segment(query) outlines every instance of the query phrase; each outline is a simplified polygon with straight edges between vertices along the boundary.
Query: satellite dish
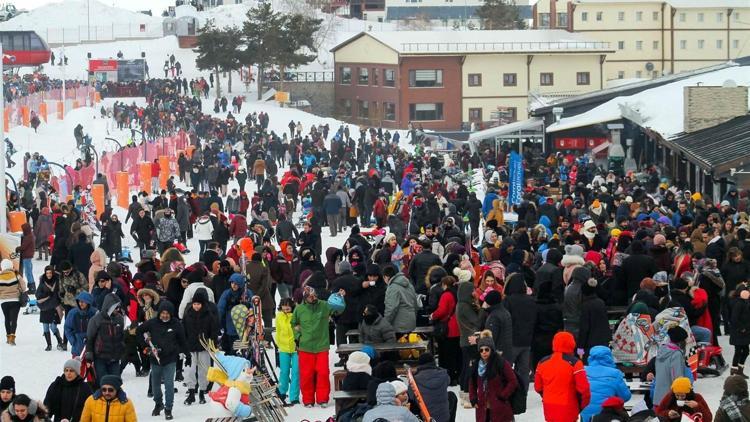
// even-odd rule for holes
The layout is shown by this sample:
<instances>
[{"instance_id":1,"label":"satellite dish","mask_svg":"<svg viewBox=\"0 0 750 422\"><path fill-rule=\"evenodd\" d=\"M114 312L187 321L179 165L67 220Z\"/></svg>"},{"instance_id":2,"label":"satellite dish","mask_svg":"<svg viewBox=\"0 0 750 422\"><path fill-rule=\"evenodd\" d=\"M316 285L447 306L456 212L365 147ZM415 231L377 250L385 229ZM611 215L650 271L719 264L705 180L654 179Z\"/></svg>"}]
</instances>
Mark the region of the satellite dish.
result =
<instances>
[{"instance_id":1,"label":"satellite dish","mask_svg":"<svg viewBox=\"0 0 750 422\"><path fill-rule=\"evenodd\" d=\"M645 69L650 72L654 70L654 64L651 62L647 62L645 66Z\"/></svg>"},{"instance_id":2,"label":"satellite dish","mask_svg":"<svg viewBox=\"0 0 750 422\"><path fill-rule=\"evenodd\" d=\"M731 79L728 79L723 82L722 86L726 88L736 88L737 86L737 84L735 80Z\"/></svg>"}]
</instances>

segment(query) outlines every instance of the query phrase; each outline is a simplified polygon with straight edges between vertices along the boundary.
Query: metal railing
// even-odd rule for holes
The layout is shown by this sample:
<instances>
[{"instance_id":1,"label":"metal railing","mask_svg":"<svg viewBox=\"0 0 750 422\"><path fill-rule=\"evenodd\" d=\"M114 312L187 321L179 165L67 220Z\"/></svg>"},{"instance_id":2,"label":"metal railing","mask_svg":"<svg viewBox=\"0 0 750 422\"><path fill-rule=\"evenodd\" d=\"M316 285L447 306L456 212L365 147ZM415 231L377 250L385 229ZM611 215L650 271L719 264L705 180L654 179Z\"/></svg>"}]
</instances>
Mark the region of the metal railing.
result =
<instances>
[{"instance_id":1,"label":"metal railing","mask_svg":"<svg viewBox=\"0 0 750 422\"><path fill-rule=\"evenodd\" d=\"M284 82L334 82L334 71L289 71L285 73ZM276 72L265 74L264 82L268 83L281 82L280 74Z\"/></svg>"},{"instance_id":2,"label":"metal railing","mask_svg":"<svg viewBox=\"0 0 750 422\"><path fill-rule=\"evenodd\" d=\"M162 23L149 23L141 24L137 23L115 24L113 23L109 25L94 25L88 26L84 25L69 27L49 27L37 32L40 36L44 37L46 42L54 46L75 44L89 42L96 42L111 41L125 39L140 39L162 37L164 36L164 27Z\"/></svg>"},{"instance_id":3,"label":"metal railing","mask_svg":"<svg viewBox=\"0 0 750 422\"><path fill-rule=\"evenodd\" d=\"M585 41L557 42L552 41L548 42L447 42L413 43L401 43L401 52L424 53L433 52L481 52L504 51L526 51L575 50L608 49L610 43L606 42L591 42Z\"/></svg>"}]
</instances>

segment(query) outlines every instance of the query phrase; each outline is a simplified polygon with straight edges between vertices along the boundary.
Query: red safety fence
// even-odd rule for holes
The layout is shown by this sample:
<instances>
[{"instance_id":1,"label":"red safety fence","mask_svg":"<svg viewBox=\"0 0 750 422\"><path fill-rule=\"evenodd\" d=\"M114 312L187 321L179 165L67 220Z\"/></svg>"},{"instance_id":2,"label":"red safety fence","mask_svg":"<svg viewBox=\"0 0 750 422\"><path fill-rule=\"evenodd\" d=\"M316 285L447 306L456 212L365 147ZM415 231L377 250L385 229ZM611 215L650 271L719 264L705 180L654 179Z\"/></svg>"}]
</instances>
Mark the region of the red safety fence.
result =
<instances>
[{"instance_id":1,"label":"red safety fence","mask_svg":"<svg viewBox=\"0 0 750 422\"><path fill-rule=\"evenodd\" d=\"M28 126L30 113L34 112L45 122L50 115L57 113L57 119L63 118L62 113L63 108L57 105L62 102L63 92L62 88L57 88L46 91L41 91L25 96L14 98L12 102L6 103L4 114L4 118L7 131L16 126ZM75 87L67 88L65 93L66 103L64 110L68 111L80 107L92 104L94 98L95 88L90 86Z\"/></svg>"}]
</instances>

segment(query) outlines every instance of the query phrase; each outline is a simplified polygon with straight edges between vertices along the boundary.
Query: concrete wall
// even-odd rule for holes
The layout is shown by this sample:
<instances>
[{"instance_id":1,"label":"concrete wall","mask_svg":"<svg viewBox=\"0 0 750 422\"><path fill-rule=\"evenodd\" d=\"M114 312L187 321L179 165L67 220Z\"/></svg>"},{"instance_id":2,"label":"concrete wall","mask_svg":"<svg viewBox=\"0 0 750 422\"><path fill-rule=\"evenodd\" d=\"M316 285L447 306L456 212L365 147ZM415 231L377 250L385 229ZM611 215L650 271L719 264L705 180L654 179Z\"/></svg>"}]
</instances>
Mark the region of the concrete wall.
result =
<instances>
[{"instance_id":1,"label":"concrete wall","mask_svg":"<svg viewBox=\"0 0 750 422\"><path fill-rule=\"evenodd\" d=\"M335 109L334 82L293 82L295 83L285 82L283 89L290 93L290 101L306 100L310 102L311 107L315 114L325 117L334 117ZM266 83L266 89L271 87L279 91L281 86L278 82Z\"/></svg>"},{"instance_id":2,"label":"concrete wall","mask_svg":"<svg viewBox=\"0 0 750 422\"><path fill-rule=\"evenodd\" d=\"M710 86L686 86L684 90L684 131L690 133L702 129L715 126L736 117L746 115L748 111L748 87L744 86L732 87Z\"/></svg>"}]
</instances>

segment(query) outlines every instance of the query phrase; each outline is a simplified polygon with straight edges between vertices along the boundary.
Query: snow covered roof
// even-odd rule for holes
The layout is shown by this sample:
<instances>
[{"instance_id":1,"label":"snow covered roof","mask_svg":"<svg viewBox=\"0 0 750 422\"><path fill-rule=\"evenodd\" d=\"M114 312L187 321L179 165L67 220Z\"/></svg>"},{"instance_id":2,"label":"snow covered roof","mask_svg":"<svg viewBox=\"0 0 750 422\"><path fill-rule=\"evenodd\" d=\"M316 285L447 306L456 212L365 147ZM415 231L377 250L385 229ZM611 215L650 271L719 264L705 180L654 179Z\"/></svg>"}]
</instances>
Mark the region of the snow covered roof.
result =
<instances>
[{"instance_id":1,"label":"snow covered roof","mask_svg":"<svg viewBox=\"0 0 750 422\"><path fill-rule=\"evenodd\" d=\"M636 94L616 97L586 112L570 117L565 117L549 126L545 132L549 133L627 118L642 127L651 129L666 139L672 138L684 131L683 91L685 86L695 86L699 84L705 86L722 86L726 80L732 80L739 86L750 86L750 68L737 65L730 67L698 75L671 83L642 91Z\"/></svg>"},{"instance_id":2,"label":"snow covered roof","mask_svg":"<svg viewBox=\"0 0 750 422\"><path fill-rule=\"evenodd\" d=\"M677 9L690 8L748 8L750 5L747 0L666 0L666 3ZM608 4L619 3L662 3L662 0L575 0L574 3L583 4L587 4L604 3Z\"/></svg>"},{"instance_id":3,"label":"snow covered roof","mask_svg":"<svg viewBox=\"0 0 750 422\"><path fill-rule=\"evenodd\" d=\"M497 136L501 136L529 130L537 130L541 132L543 128L543 119L538 117L534 117L529 119L498 126L483 130L474 132L469 135L469 142L478 142L484 139L491 139Z\"/></svg>"},{"instance_id":4,"label":"snow covered roof","mask_svg":"<svg viewBox=\"0 0 750 422\"><path fill-rule=\"evenodd\" d=\"M572 33L562 30L499 30L493 31L473 30L471 31L382 31L362 32L335 46L331 51L335 51L363 36L369 36L377 40L400 54L419 55L478 53L529 52L553 52L557 51L574 52L612 52L607 42L594 41L580 34Z\"/></svg>"}]
</instances>

